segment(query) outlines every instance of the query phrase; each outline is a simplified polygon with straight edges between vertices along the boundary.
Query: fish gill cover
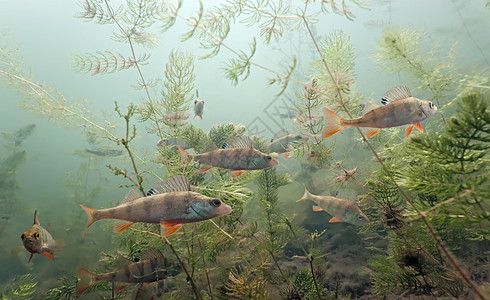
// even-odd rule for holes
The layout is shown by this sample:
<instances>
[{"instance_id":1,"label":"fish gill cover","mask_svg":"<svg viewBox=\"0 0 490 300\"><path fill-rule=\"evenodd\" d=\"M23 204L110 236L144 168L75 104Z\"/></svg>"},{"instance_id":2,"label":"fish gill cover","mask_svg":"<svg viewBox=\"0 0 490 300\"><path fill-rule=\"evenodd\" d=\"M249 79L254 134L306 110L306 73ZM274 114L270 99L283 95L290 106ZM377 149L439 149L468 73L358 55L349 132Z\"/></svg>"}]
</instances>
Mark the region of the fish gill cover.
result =
<instances>
[{"instance_id":1,"label":"fish gill cover","mask_svg":"<svg viewBox=\"0 0 490 300\"><path fill-rule=\"evenodd\" d=\"M376 5L369 6L361 1L306 1L298 4L281 1L228 1L221 3L170 1L129 0L121 4L104 0L87 0L79 3L77 18L98 27L107 48L98 50L95 42L83 39L83 48L93 52L72 54L72 70L94 77L76 79L93 100L72 100L61 80L57 87L40 81L24 65L20 50L7 43L7 33L0 40L0 81L18 95L21 107L62 127L77 130L87 137L73 143L91 155L76 151L79 169L65 170L64 189L43 196L42 191L19 202L30 212L43 209L43 224L51 223L57 238L65 239L66 245L53 262L35 256L31 270L13 258L5 282L0 282L3 298L43 296L47 299L73 299L78 288L82 298L245 299L328 299L426 296L485 299L488 289L489 205L490 194L488 159L490 124L490 81L487 67L468 67L467 62L458 60L458 48L440 46L437 39L417 28L392 23L392 2L388 3L389 24L380 30L372 60L378 66L368 71L357 66L360 47L348 26L360 24L354 13L365 18ZM409 85L414 96L438 107L436 114L424 121L425 131L404 139L399 127L386 128L372 138L358 128L347 130L325 140L323 133L332 120L324 118L325 107L344 121L362 116L375 104L382 105L381 96L397 85ZM127 223L121 233L114 233L110 221L92 226L90 236L81 238L87 221L79 205L100 208L134 207L136 202L156 198L159 183L177 177L194 194L211 201L194 202L185 197L186 205L164 207L176 216L196 215L203 218L178 230L184 219L169 225L176 230L162 236L165 221ZM12 133L2 133L7 142L7 157L2 159L2 202L20 199L17 173L18 163L26 161L21 142L33 132L35 124ZM167 277L128 286L115 278L92 285L97 275L118 270L129 278L130 266L140 266L142 278L154 278L151 263L137 263L151 250L157 249L168 264ZM2 234L13 249L20 233L14 231L32 224L14 210L2 225ZM312 194L345 200L334 210L312 208L311 201L296 203L307 187ZM270 152L269 141L280 131L304 136L287 144L288 160ZM370 221L368 226L355 226L342 220L348 201L354 202ZM224 203L233 211L216 218L204 218L204 207L216 207ZM197 88L206 104L201 119L191 119ZM247 168L235 169L232 164L213 163L226 152L225 158L247 162ZM50 131L39 144L62 152ZM331 30L331 20L347 26L345 30ZM78 266L88 270L81 279L74 276ZM407 113L405 105L398 105L395 118ZM452 2L461 19L465 5ZM24 190L35 187L25 175ZM160 208L151 206L148 216L165 206L164 200ZM171 190L160 190L162 197L171 196ZM44 220L47 210L55 211L49 220ZM52 179L48 176L37 176L36 181ZM484 50L476 59L486 61ZM206 165L195 158L207 156ZM471 38L474 47L479 48L478 40Z\"/></svg>"}]
</instances>

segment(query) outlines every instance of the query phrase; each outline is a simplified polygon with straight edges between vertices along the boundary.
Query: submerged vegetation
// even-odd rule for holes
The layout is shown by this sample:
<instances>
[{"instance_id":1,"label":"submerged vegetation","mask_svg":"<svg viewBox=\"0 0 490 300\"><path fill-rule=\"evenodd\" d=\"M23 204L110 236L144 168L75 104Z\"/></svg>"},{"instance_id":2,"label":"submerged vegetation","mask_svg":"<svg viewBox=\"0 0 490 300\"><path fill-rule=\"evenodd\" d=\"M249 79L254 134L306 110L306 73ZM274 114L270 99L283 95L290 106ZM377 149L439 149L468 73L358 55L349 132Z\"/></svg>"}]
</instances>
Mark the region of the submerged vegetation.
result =
<instances>
[{"instance_id":1,"label":"submerged vegetation","mask_svg":"<svg viewBox=\"0 0 490 300\"><path fill-rule=\"evenodd\" d=\"M326 107L352 118L359 115L363 94L356 90L355 56L349 35L339 29L317 37L311 29L319 17L333 12L354 21L350 3L363 7L359 1L336 1L306 2L298 6L272 1L231 1L205 9L202 2L195 16L187 17L181 14L182 2L130 0L118 8L107 0L85 0L79 18L114 28L113 39L127 46L126 54L106 49L73 56L73 68L79 72L99 75L131 70L139 77L134 87L142 92L143 100L124 109L116 101L113 116L120 118L112 123L87 110L87 103L70 101L56 88L37 83L24 68L18 53L0 42L0 79L25 98L24 107L67 127L84 129L93 145L103 139L127 154L128 159L106 164L105 172L118 176L119 186L125 189L134 188L142 195L149 193L152 184L182 174L189 180L192 191L221 200L232 207L232 213L218 218L186 225L171 237L161 237L159 225L139 223L113 236L119 247L93 255L97 273L114 271L120 260L134 262L148 249L158 249L183 271L150 286L150 290L166 299L272 299L321 299L363 296L373 293L380 296L484 297L481 287L490 281L482 266L488 263L490 226L488 150L490 146L489 77L484 71L463 75L455 60L456 47L443 57L440 47L427 48L423 33L412 28L389 28L381 37L374 59L383 70L405 74L418 89L430 92L430 99L440 107L441 125L430 124L431 131L405 140L370 140L359 130L360 139L328 141L321 136L325 123L321 110ZM177 141L183 141L198 154L229 147L228 143L247 135L249 129L240 124L218 122L207 131L188 120L195 93L196 61L216 56L225 51L232 56L222 63L223 75L235 86L250 77L258 69L269 72L269 83L279 96L293 93L297 109L291 127L309 138L288 145L290 156L321 181L304 180L308 188L345 192L346 180L372 223L358 232L350 230L355 247L365 247L374 238L383 242L369 248L373 252L364 268L372 278L372 287L349 286L343 273L329 279L325 271L326 259L337 255L325 236L344 235L346 228L336 229L320 218L305 217L296 209L291 188L299 189L289 168L274 167L248 171L236 178L228 169L213 168L206 172L198 162L185 159ZM188 28L181 40L197 39L205 53L201 56L175 48L169 52L162 79L149 80L142 66L152 63L151 48L156 45L159 30L170 31L180 19ZM291 29L301 31L314 51L314 58L290 56L283 72L256 62L255 55L260 49L282 41ZM2 193L13 192L18 186L14 171L26 154L19 148L35 127L30 125L12 134L4 133L11 156L2 161ZM371 152L375 162L366 162L361 169L370 175L355 175L357 168L347 171L343 165L348 159L341 150L359 142ZM145 293L146 285L134 285L125 290L110 283L100 283L86 291L92 297L112 299ZM240 23L259 30L261 36L250 38L248 51L236 49L227 42L232 28ZM28 275L14 281L1 293L4 299L17 299L12 295L22 294L32 298L37 282ZM70 299L74 297L76 281L70 273L58 280L61 286L48 291L46 299ZM100 189L87 189L90 164L81 169L86 172L84 192L72 197L75 206L93 201ZM137 148L137 138L145 129L155 142L165 139L176 144L163 143L146 150ZM270 150L265 137L251 136L253 148L265 153ZM341 170L334 184L322 182L326 168ZM70 175L68 181L81 190L82 184ZM308 70L298 70L300 61L311 66ZM309 230L320 223L322 230ZM1 194L0 200L15 198ZM110 204L122 199L109 199ZM298 73L308 73L308 79Z\"/></svg>"}]
</instances>

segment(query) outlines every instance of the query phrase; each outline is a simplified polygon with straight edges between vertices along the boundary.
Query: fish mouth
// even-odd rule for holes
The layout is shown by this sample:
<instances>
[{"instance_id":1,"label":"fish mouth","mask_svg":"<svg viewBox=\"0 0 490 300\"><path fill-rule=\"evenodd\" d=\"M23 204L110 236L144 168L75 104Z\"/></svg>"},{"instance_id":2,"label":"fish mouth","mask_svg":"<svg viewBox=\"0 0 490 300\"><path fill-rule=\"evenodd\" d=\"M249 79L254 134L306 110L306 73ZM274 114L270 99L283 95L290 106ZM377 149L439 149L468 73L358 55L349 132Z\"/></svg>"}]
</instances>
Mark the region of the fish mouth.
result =
<instances>
[{"instance_id":1,"label":"fish mouth","mask_svg":"<svg viewBox=\"0 0 490 300\"><path fill-rule=\"evenodd\" d=\"M232 210L231 206L228 205L223 203L218 210L218 215L221 216L229 214L233 211Z\"/></svg>"}]
</instances>

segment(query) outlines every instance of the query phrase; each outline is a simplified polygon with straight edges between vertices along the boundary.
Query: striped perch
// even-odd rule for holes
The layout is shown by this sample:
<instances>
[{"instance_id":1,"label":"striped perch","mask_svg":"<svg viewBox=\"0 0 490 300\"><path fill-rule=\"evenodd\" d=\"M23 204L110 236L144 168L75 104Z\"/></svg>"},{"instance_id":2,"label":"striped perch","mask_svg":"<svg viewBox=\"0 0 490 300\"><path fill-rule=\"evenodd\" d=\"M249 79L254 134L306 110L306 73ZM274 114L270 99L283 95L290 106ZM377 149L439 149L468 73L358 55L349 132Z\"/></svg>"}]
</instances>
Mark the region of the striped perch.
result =
<instances>
[{"instance_id":1,"label":"striped perch","mask_svg":"<svg viewBox=\"0 0 490 300\"><path fill-rule=\"evenodd\" d=\"M130 263L115 271L102 274L95 274L83 268L79 268L78 271L79 281L76 294L79 296L89 288L95 284L102 282L122 282L127 283L117 288L118 292L124 289L130 283L149 283L164 279L168 277L178 275L181 271L181 266L170 261L162 255L160 251L155 249L149 249L140 257L140 261L134 263Z\"/></svg>"},{"instance_id":2,"label":"striped perch","mask_svg":"<svg viewBox=\"0 0 490 300\"><path fill-rule=\"evenodd\" d=\"M342 222L350 223L350 224L363 226L369 224L369 221L367 217L359 208L355 203L344 199L338 198L331 196L324 196L314 195L309 192L305 186L305 192L302 198L296 201L297 202L302 201L308 199L313 201L318 205L313 207L313 211L324 211L333 216L332 217L329 222L331 223Z\"/></svg>"},{"instance_id":3,"label":"striped perch","mask_svg":"<svg viewBox=\"0 0 490 300\"><path fill-rule=\"evenodd\" d=\"M221 200L190 191L190 185L187 179L183 176L176 176L168 179L150 190L147 196L142 196L133 189L126 196L122 204L112 208L96 210L82 205L80 206L86 211L88 218L88 222L84 237L87 230L95 221L103 219L116 219L128 221L114 224L114 232L122 232L136 222L161 224L161 232L162 236L166 237L172 234L182 227L183 224L201 221L225 215L231 213L231 207L223 203Z\"/></svg>"}]
</instances>

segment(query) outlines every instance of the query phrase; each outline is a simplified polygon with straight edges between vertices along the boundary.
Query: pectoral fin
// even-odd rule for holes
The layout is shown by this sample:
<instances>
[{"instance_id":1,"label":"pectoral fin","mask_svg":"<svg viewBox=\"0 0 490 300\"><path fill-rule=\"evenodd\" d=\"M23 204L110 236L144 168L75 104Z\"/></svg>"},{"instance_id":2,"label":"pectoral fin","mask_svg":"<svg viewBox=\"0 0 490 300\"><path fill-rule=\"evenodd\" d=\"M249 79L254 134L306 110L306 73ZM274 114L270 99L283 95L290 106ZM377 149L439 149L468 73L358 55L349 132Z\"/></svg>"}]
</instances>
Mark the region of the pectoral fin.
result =
<instances>
[{"instance_id":1,"label":"pectoral fin","mask_svg":"<svg viewBox=\"0 0 490 300\"><path fill-rule=\"evenodd\" d=\"M373 129L369 129L365 131L365 133L369 138L373 137L379 133L381 129L382 128L371 128Z\"/></svg>"},{"instance_id":2,"label":"pectoral fin","mask_svg":"<svg viewBox=\"0 0 490 300\"><path fill-rule=\"evenodd\" d=\"M313 211L320 212L318 211L323 211L323 209L321 207L317 206L313 206L312 209L313 207Z\"/></svg>"},{"instance_id":3,"label":"pectoral fin","mask_svg":"<svg viewBox=\"0 0 490 300\"><path fill-rule=\"evenodd\" d=\"M343 221L337 218L333 217L332 217L329 222L330 223L334 223L343 222Z\"/></svg>"},{"instance_id":4,"label":"pectoral fin","mask_svg":"<svg viewBox=\"0 0 490 300\"><path fill-rule=\"evenodd\" d=\"M161 233L162 237L167 237L171 235L180 229L183 225L184 224L181 224L169 222L162 221L161 224Z\"/></svg>"},{"instance_id":5,"label":"pectoral fin","mask_svg":"<svg viewBox=\"0 0 490 300\"><path fill-rule=\"evenodd\" d=\"M53 252L41 252L39 253L46 257L52 260L54 260L54 256Z\"/></svg>"},{"instance_id":6,"label":"pectoral fin","mask_svg":"<svg viewBox=\"0 0 490 300\"><path fill-rule=\"evenodd\" d=\"M290 156L290 152L285 152L284 157L286 159L288 159Z\"/></svg>"},{"instance_id":7,"label":"pectoral fin","mask_svg":"<svg viewBox=\"0 0 490 300\"><path fill-rule=\"evenodd\" d=\"M114 224L114 232L118 233L121 232L122 232L127 229L132 225L135 223L133 222L119 222Z\"/></svg>"},{"instance_id":8,"label":"pectoral fin","mask_svg":"<svg viewBox=\"0 0 490 300\"><path fill-rule=\"evenodd\" d=\"M234 178L235 178L245 173L245 170L231 170L231 177Z\"/></svg>"},{"instance_id":9,"label":"pectoral fin","mask_svg":"<svg viewBox=\"0 0 490 300\"><path fill-rule=\"evenodd\" d=\"M409 125L406 129L406 138L408 138L412 131L414 126L414 124Z\"/></svg>"},{"instance_id":10,"label":"pectoral fin","mask_svg":"<svg viewBox=\"0 0 490 300\"><path fill-rule=\"evenodd\" d=\"M418 130L423 133L423 131L424 131L422 126L421 126L420 122L417 122L415 125Z\"/></svg>"}]
</instances>

